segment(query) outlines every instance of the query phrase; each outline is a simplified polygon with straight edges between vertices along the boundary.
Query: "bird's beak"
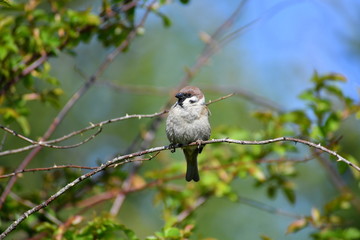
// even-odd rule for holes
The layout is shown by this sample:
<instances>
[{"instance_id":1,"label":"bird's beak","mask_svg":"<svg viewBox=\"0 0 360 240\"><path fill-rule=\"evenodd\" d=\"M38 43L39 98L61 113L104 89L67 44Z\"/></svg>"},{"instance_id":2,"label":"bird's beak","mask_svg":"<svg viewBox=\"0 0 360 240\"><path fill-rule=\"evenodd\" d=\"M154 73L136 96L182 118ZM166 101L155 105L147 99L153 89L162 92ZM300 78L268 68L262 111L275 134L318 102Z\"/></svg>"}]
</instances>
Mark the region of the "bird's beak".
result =
<instances>
[{"instance_id":1,"label":"bird's beak","mask_svg":"<svg viewBox=\"0 0 360 240\"><path fill-rule=\"evenodd\" d=\"M181 107L183 107L183 102L186 98L184 93L178 93L174 96L177 98L178 98L177 104Z\"/></svg>"},{"instance_id":2,"label":"bird's beak","mask_svg":"<svg viewBox=\"0 0 360 240\"><path fill-rule=\"evenodd\" d=\"M177 98L180 100L181 100L185 98L184 93L178 93L174 96Z\"/></svg>"}]
</instances>

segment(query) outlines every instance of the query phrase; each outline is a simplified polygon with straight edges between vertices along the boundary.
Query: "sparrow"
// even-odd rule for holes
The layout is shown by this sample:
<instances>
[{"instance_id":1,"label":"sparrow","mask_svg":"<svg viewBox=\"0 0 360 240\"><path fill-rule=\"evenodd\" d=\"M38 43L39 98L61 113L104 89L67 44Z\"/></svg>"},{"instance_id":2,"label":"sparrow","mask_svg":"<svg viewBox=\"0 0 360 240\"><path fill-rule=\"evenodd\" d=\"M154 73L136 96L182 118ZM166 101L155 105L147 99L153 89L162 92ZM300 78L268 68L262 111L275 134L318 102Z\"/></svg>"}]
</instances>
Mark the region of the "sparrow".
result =
<instances>
[{"instance_id":1,"label":"sparrow","mask_svg":"<svg viewBox=\"0 0 360 240\"><path fill-rule=\"evenodd\" d=\"M170 142L170 147L185 145L194 142L198 142L198 146L192 146L182 147L186 159L187 165L186 177L185 178L188 182L192 180L196 182L200 180L198 170L197 157L204 147L201 142L210 139L211 129L208 118L209 116L209 111L205 103L205 99L204 95L198 87L192 86L186 86L179 91L175 96L178 100L170 109L166 122L166 131L167 137Z\"/></svg>"}]
</instances>

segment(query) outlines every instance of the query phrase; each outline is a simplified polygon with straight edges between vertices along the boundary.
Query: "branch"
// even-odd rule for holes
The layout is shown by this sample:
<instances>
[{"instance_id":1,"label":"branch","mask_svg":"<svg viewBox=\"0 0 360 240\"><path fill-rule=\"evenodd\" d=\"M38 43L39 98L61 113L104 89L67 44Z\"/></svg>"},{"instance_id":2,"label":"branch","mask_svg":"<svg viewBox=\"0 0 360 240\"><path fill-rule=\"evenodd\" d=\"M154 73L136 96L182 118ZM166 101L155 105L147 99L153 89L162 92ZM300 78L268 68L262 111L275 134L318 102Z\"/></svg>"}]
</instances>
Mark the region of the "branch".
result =
<instances>
[{"instance_id":1,"label":"branch","mask_svg":"<svg viewBox=\"0 0 360 240\"><path fill-rule=\"evenodd\" d=\"M58 149L63 149L74 148L86 143L95 138L102 130L101 125L99 128L97 132L91 135L91 136L80 142L72 145L61 146L48 144L50 142L57 142L55 141L51 141L45 142L39 141L35 141L22 135L17 133L14 131L10 129L0 125L0 128L10 133L15 136L20 138L28 142L32 143L32 145L29 145L21 148L9 150L1 152L0 151L0 156L22 152L39 146L44 147L46 147ZM64 140L66 139L61 139Z\"/></svg>"},{"instance_id":2,"label":"branch","mask_svg":"<svg viewBox=\"0 0 360 240\"><path fill-rule=\"evenodd\" d=\"M4 147L7 136L7 133L4 133L4 134L1 141L0 146L0 151L2 151L3 147Z\"/></svg>"},{"instance_id":3,"label":"branch","mask_svg":"<svg viewBox=\"0 0 360 240\"><path fill-rule=\"evenodd\" d=\"M24 169L20 171L15 171L15 172L3 175L0 176L0 179L5 178L7 178L16 175L29 172L49 171L52 170L68 168L73 168L91 170L98 168L96 167L92 167L73 165L61 165L57 166L43 168L40 168Z\"/></svg>"},{"instance_id":4,"label":"branch","mask_svg":"<svg viewBox=\"0 0 360 240\"><path fill-rule=\"evenodd\" d=\"M23 199L14 193L12 192L9 194L11 198L12 198L21 204L28 207L33 207L37 206L35 204L28 200ZM40 210L39 212L43 214L46 218L58 226L62 224L62 222L54 216L49 213L48 213L44 211Z\"/></svg>"},{"instance_id":5,"label":"branch","mask_svg":"<svg viewBox=\"0 0 360 240\"><path fill-rule=\"evenodd\" d=\"M128 115L121 117L107 120L97 123L82 129L78 130L59 138L47 141L35 141L15 132L15 131L4 126L0 125L0 128L7 132L28 142L33 145L26 146L21 148L4 151L0 152L0 156L22 152L39 146L53 148L61 149L72 148L79 146L91 140L97 136L102 130L102 126L111 123L128 119L135 118L141 119L142 118L150 118L158 116L167 113L167 110L157 113L151 114L140 114ZM93 129L99 127L99 129L97 132L81 142L73 145L64 146L50 145L53 143L57 143L63 141L72 137Z\"/></svg>"},{"instance_id":6,"label":"branch","mask_svg":"<svg viewBox=\"0 0 360 240\"><path fill-rule=\"evenodd\" d=\"M49 198L45 201L29 210L24 213L5 230L0 236L0 240L3 239L12 231L23 221L30 215L44 208L57 198L63 194L69 189L81 182L97 173L102 171L112 165L116 164L116 166L131 162L149 160L153 158L147 159L141 159L137 160L132 158L138 157L143 155L175 148L171 146L162 146L160 147L156 147L141 151L117 157L107 162L96 168L96 169L77 178L73 181L62 188ZM226 138L222 139L214 139L206 141L202 141L202 144L229 143L244 145L262 145L274 143L279 142L289 142L300 143L308 146L322 151L334 156L338 158L338 160L346 163L360 172L360 167L357 166L344 158L335 152L324 147L319 144L316 144L305 140L289 137L280 137L277 138L259 141L247 141L230 139ZM189 144L181 146L182 147L190 146L194 146L198 145L197 141ZM176 149L181 147L179 146L175 146Z\"/></svg>"},{"instance_id":7,"label":"branch","mask_svg":"<svg viewBox=\"0 0 360 240\"><path fill-rule=\"evenodd\" d=\"M274 16L283 10L287 8L292 5L297 4L302 1L287 0L278 3L274 6L264 13L259 17L255 19L243 26L228 34L219 41L218 46L222 47L235 39L245 32L245 31L250 29L260 23L270 19L270 18Z\"/></svg>"},{"instance_id":8,"label":"branch","mask_svg":"<svg viewBox=\"0 0 360 240\"><path fill-rule=\"evenodd\" d=\"M215 100L211 100L207 103L205 104L208 105L209 105L216 102L221 101L234 95L234 93L230 93L232 94L229 94L225 96L219 98Z\"/></svg>"},{"instance_id":9,"label":"branch","mask_svg":"<svg viewBox=\"0 0 360 240\"><path fill-rule=\"evenodd\" d=\"M199 197L195 203L187 209L186 209L179 214L176 218L176 222L173 224L177 224L180 223L190 216L195 210L201 206L206 203L206 202L209 198L209 195L205 195L207 196L203 196Z\"/></svg>"},{"instance_id":10,"label":"branch","mask_svg":"<svg viewBox=\"0 0 360 240\"><path fill-rule=\"evenodd\" d=\"M278 138L265 140L257 141L247 141L228 139L227 138L223 139L215 139L206 141L202 141L202 144L217 143L225 142L230 143L232 143L244 145L263 145L278 142L291 142L300 143L316 149L320 150L329 154L336 157L338 162L339 161L340 161L345 163L360 172L360 167L354 164L348 160L336 153L336 152L324 147L319 144L312 143L312 142L300 139L289 137L280 137ZM196 143L197 142L189 144L190 145L196 145Z\"/></svg>"},{"instance_id":11,"label":"branch","mask_svg":"<svg viewBox=\"0 0 360 240\"><path fill-rule=\"evenodd\" d=\"M304 217L290 212L284 211L284 210L273 207L261 202L255 200L240 196L238 196L238 202L242 203L249 206L262 210L273 214L285 216L292 218L299 219L300 219Z\"/></svg>"}]
</instances>

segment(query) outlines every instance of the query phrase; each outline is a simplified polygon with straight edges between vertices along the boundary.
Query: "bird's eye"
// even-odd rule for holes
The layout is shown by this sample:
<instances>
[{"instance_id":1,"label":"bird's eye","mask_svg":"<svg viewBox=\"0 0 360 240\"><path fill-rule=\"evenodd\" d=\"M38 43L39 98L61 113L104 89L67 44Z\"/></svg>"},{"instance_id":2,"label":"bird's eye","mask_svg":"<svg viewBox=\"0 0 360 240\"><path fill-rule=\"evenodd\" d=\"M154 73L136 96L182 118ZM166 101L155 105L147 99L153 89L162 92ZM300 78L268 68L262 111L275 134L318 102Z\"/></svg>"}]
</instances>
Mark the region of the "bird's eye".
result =
<instances>
[{"instance_id":1,"label":"bird's eye","mask_svg":"<svg viewBox=\"0 0 360 240\"><path fill-rule=\"evenodd\" d=\"M191 97L191 94L190 93L186 93L184 94L186 98Z\"/></svg>"},{"instance_id":2,"label":"bird's eye","mask_svg":"<svg viewBox=\"0 0 360 240\"><path fill-rule=\"evenodd\" d=\"M196 102L195 100L190 100L190 104L191 102L192 104Z\"/></svg>"}]
</instances>

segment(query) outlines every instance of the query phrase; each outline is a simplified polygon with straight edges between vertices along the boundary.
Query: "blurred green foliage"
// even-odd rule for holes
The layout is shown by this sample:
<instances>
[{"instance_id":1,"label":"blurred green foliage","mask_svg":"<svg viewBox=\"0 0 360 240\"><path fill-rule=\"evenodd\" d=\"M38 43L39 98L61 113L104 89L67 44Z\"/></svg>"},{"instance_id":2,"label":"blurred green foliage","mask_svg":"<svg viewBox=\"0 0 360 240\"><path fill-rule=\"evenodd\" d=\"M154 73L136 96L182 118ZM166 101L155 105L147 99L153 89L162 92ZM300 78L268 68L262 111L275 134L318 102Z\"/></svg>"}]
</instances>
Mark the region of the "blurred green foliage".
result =
<instances>
[{"instance_id":1,"label":"blurred green foliage","mask_svg":"<svg viewBox=\"0 0 360 240\"><path fill-rule=\"evenodd\" d=\"M40 213L32 215L17 228L15 232L46 239L138 239L135 229L130 229L126 221L103 214L105 207L96 207L107 201L102 198L107 194L113 197L120 193L125 195L150 189L154 190L153 205L161 209L164 226L146 239L186 239L193 237L197 224L194 217L196 209L210 199L223 198L235 203L240 199L233 183L239 179L251 179L254 188L261 189L270 200L281 194L292 204L296 203L298 195L294 181L299 174L296 164L325 156L313 149L305 157L300 147L291 143L277 143L267 145L245 146L222 144L206 146L206 150L200 156L201 181L195 184L184 184L183 166L175 162L167 163L160 169L147 168L135 174L127 191L119 189L129 177L127 166L104 170L96 179L90 179L69 190ZM17 121L25 134L29 134L31 127L27 119L30 101L40 101L60 108L59 98L63 93L59 81L51 75L49 58L55 57L61 52L74 54L74 48L95 38L105 47L118 47L136 27L136 12L140 9L146 8L147 0L128 8L134 1L122 0L103 1L100 10L89 9L81 10L69 7L69 1L46 1L34 0L26 2L1 2L0 19L0 89L0 113L5 124ZM359 165L355 158L342 152L337 131L344 121L351 116L360 116L360 106L344 95L339 85L345 78L338 74L319 75L316 71L311 79L312 87L304 91L299 97L308 104L306 108L287 111L255 111L252 116L264 127L256 131L242 129L237 126L220 126L214 129L212 138L224 138L260 140L283 136L299 137L325 146ZM359 200L352 190L340 191L338 198L332 199L320 210L315 207L307 214L295 219L287 228L287 234L294 233L311 226L314 230L310 237L317 240L352 239L360 239L360 225L347 217L360 212ZM69 170L58 170L50 173L44 173L38 191L20 194L22 198L13 196L8 197L0 212L0 229L2 230L30 206L24 199L38 204L51 193L80 176L81 172ZM357 182L360 178L360 174L345 164L337 164L340 173L352 173L351 177ZM161 18L165 26L170 26L171 20L155 8L151 12ZM168 1L157 1L160 6ZM261 239L272 239L263 234ZM0 172L8 170L0 167ZM182 4L190 1L181 0Z\"/></svg>"}]
</instances>

